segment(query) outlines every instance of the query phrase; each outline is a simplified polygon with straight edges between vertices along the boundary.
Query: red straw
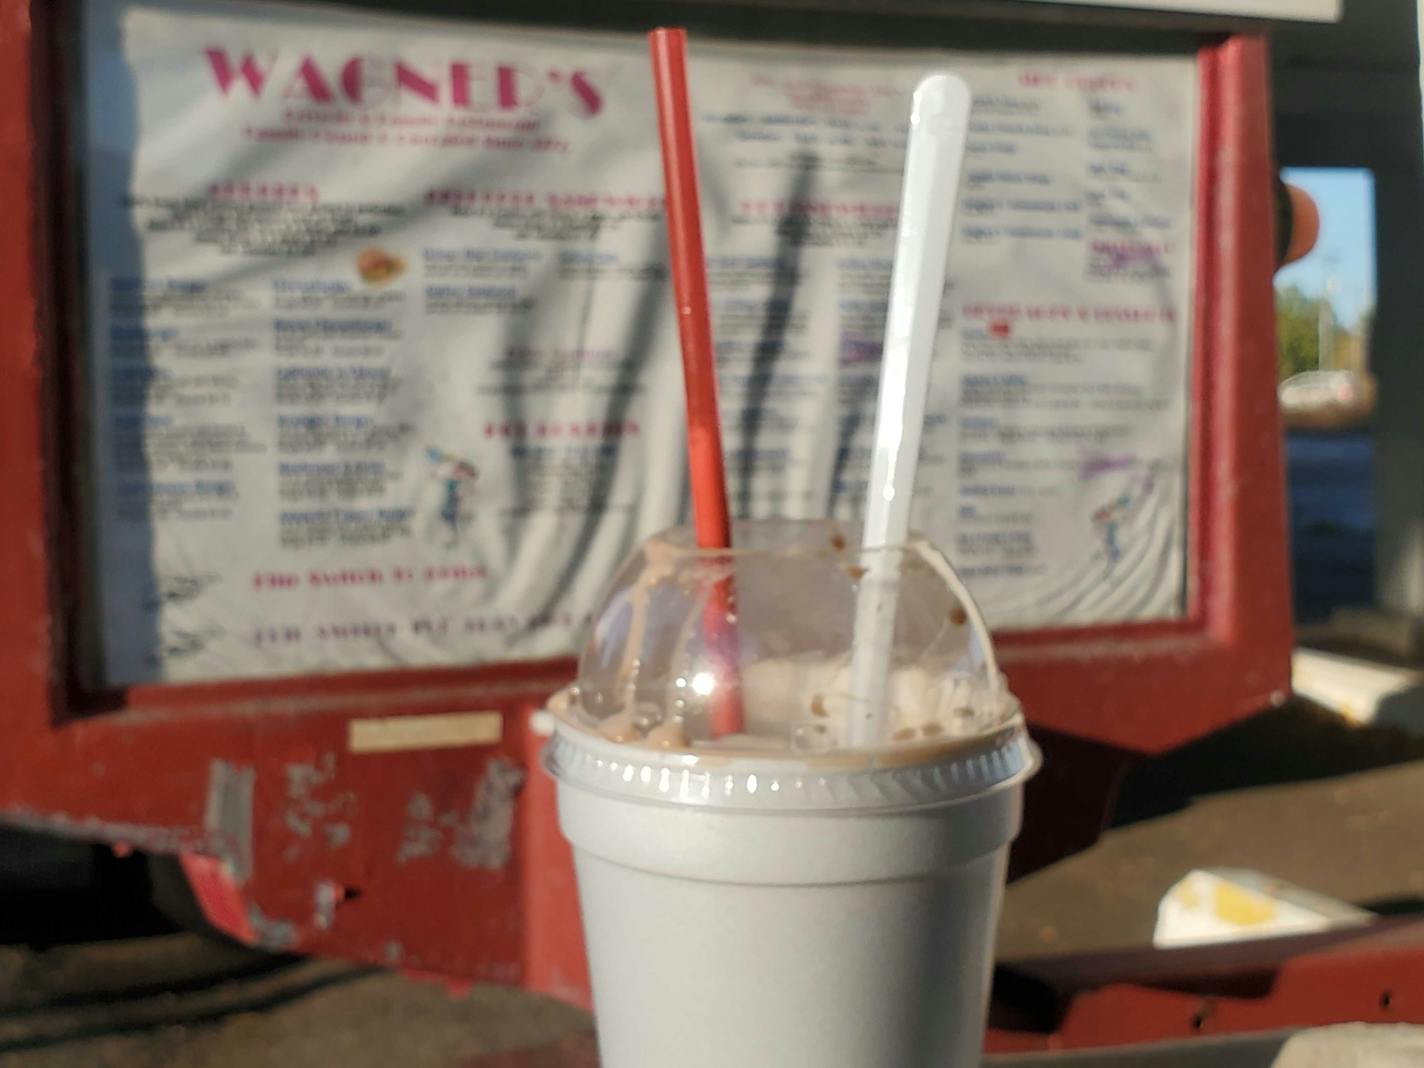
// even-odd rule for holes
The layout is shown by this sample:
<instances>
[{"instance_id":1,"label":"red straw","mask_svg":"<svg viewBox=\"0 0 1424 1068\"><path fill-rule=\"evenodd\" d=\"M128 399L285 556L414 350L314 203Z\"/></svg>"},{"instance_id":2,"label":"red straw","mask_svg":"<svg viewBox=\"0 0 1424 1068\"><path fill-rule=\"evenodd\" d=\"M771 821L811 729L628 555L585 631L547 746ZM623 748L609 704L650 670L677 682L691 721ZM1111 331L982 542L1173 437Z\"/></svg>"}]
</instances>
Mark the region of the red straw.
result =
<instances>
[{"instance_id":1,"label":"red straw","mask_svg":"<svg viewBox=\"0 0 1424 1068\"><path fill-rule=\"evenodd\" d=\"M720 427L708 292L701 228L699 191L686 68L686 31L659 28L649 34L664 170L670 258L684 370L688 431L689 468L697 545L705 549L728 548L732 544ZM715 736L742 731L743 717L736 666L734 629L727 622L734 606L729 582L715 587L707 618L708 638L724 668L712 703L712 731Z\"/></svg>"},{"instance_id":2,"label":"red straw","mask_svg":"<svg viewBox=\"0 0 1424 1068\"><path fill-rule=\"evenodd\" d=\"M680 29L655 29L649 36L653 67L666 190L667 222L673 282L683 361L689 432L689 462L697 543L706 549L731 546L707 285L700 217L698 180L686 72L686 33Z\"/></svg>"}]
</instances>

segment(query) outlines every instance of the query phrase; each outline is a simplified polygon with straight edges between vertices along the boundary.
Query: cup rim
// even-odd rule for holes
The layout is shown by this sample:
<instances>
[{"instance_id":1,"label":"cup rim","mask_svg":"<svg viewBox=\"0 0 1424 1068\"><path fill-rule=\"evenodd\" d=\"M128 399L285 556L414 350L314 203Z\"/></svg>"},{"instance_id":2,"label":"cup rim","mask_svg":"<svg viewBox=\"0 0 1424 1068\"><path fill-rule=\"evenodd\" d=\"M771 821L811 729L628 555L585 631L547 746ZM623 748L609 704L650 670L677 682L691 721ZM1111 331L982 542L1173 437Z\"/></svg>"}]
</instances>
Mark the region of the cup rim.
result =
<instances>
[{"instance_id":1,"label":"cup rim","mask_svg":"<svg viewBox=\"0 0 1424 1068\"><path fill-rule=\"evenodd\" d=\"M918 747L902 752L845 751L834 762L823 755L732 752L702 754L614 743L560 716L540 757L544 768L564 786L609 797L706 810L816 814L856 811L901 811L966 803L1022 783L1037 771L1042 759L1020 715L1003 727L938 748Z\"/></svg>"}]
</instances>

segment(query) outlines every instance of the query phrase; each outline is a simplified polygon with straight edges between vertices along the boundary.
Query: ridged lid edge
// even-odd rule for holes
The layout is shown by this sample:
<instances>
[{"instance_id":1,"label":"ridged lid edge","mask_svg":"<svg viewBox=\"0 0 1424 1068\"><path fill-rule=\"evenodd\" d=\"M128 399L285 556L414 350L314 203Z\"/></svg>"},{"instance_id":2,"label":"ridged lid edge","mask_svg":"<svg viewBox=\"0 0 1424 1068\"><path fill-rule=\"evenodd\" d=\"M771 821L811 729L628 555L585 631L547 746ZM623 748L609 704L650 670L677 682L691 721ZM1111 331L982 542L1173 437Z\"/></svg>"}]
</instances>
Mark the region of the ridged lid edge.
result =
<instances>
[{"instance_id":1,"label":"ridged lid edge","mask_svg":"<svg viewBox=\"0 0 1424 1068\"><path fill-rule=\"evenodd\" d=\"M659 750L612 742L561 720L544 751L543 764L554 777L569 786L602 794L666 804L726 810L827 812L861 809L902 809L964 802L1025 780L1038 768L1039 755L1020 719L991 734L926 751L924 760L915 760L916 750L894 748L877 758L854 763L855 754L824 755L691 753Z\"/></svg>"}]
</instances>

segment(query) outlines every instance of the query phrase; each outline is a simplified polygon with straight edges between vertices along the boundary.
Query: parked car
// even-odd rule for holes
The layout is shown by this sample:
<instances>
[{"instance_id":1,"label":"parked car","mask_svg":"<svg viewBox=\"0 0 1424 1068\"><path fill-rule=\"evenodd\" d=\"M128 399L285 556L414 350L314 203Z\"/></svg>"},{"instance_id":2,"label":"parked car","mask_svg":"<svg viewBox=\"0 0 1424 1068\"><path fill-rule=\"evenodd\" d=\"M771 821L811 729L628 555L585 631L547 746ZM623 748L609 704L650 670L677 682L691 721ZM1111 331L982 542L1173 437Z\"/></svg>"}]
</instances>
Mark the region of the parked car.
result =
<instances>
[{"instance_id":1,"label":"parked car","mask_svg":"<svg viewBox=\"0 0 1424 1068\"><path fill-rule=\"evenodd\" d=\"M1346 370L1304 372L1293 376L1280 384L1278 393L1285 427L1290 430L1337 430L1355 427L1367 422L1373 412L1376 394L1374 378L1366 372Z\"/></svg>"}]
</instances>

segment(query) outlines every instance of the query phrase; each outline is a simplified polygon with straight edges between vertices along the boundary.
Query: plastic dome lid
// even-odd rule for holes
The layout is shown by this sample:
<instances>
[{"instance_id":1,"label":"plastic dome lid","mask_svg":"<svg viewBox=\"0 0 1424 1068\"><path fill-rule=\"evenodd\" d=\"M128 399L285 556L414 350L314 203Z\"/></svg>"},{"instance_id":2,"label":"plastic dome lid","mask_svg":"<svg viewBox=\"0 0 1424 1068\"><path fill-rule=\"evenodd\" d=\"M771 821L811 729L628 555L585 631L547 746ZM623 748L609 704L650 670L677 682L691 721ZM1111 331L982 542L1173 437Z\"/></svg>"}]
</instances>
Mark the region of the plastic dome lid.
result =
<instances>
[{"instance_id":1,"label":"plastic dome lid","mask_svg":"<svg viewBox=\"0 0 1424 1068\"><path fill-rule=\"evenodd\" d=\"M941 552L919 537L902 546L860 550L854 531L832 520L761 520L736 524L732 550L699 550L688 528L668 530L645 541L621 567L600 605L580 661L578 680L559 710L564 720L614 742L658 749L698 752L833 754L848 751L847 725L857 706L849 685L856 598L870 562L877 573L896 575L898 586L891 653L885 738L877 750L944 746L963 739L991 735L1021 720L1018 704L1003 682L981 614ZM729 702L737 706L743 729L729 734L716 729Z\"/></svg>"}]
</instances>

